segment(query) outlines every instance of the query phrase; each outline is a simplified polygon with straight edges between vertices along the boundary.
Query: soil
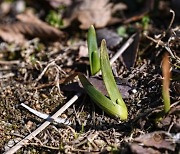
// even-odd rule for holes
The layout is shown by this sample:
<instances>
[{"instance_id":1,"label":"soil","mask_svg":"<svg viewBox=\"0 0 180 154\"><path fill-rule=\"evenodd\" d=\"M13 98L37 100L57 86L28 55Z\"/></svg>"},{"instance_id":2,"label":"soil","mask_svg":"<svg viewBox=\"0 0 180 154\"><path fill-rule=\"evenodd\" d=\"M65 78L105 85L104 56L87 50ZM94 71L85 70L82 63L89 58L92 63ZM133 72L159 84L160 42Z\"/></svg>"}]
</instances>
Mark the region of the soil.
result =
<instances>
[{"instance_id":1,"label":"soil","mask_svg":"<svg viewBox=\"0 0 180 154\"><path fill-rule=\"evenodd\" d=\"M80 91L81 95L60 117L70 122L69 124L61 124L53 122L25 145L16 152L19 153L174 153L179 153L180 139L179 133L180 129L180 66L179 58L180 52L180 39L179 35L180 31L178 20L175 19L172 26L167 30L171 18L169 14L162 17L157 16L151 16L151 21L147 30L143 30L142 27L137 26L139 20L130 22L129 25L140 33L140 38L137 42L139 47L137 52L132 51L137 54L134 58L133 66L129 70L123 63L122 58L116 60L112 67L113 72L120 82L121 87L128 110L128 119L125 121L111 117L102 111L90 98L79 85L79 80L74 74L79 71L88 77L90 73L87 52L86 35L87 31L79 29L76 22L71 26L62 30L66 35L66 39L53 41L42 40L38 38L28 39L25 44L10 43L1 39L0 44L0 129L0 153L7 151L13 146L40 126L45 120L38 117L20 105L23 103L40 112L52 115L72 98L76 94ZM164 46L147 38L144 33L154 39L154 34L163 34L164 31L167 35L160 40L171 48L172 54L178 58L174 58L169 53L171 68L170 96L171 104L171 108L168 114L164 115L160 121L156 122L157 113L163 110L162 85L162 60L164 55L167 51ZM130 31L122 42L113 49L109 50L110 59L114 54L127 40L131 35ZM117 24L105 27L116 32ZM14 18L8 13L3 19ZM161 17L168 22L160 26L162 23ZM40 11L36 10L40 16ZM123 60L127 60L127 55ZM32 8L35 6L29 4ZM84 51L82 55L81 49ZM47 71L43 72L47 67ZM78 85L74 85L75 81Z\"/></svg>"}]
</instances>

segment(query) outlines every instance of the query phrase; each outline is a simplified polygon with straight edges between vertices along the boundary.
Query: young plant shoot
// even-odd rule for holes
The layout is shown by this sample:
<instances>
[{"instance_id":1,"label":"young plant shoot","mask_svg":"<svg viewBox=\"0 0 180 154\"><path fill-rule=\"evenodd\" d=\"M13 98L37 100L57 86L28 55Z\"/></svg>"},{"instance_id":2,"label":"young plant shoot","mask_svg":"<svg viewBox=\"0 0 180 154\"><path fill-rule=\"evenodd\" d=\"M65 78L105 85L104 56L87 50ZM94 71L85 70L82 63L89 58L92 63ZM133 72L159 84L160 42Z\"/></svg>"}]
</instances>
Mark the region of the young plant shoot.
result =
<instances>
[{"instance_id":1,"label":"young plant shoot","mask_svg":"<svg viewBox=\"0 0 180 154\"><path fill-rule=\"evenodd\" d=\"M98 49L96 35L95 29L94 29L93 25L91 25L88 31L88 40L87 38L88 45L88 49L89 59L90 67L91 75L95 75L100 69L100 61Z\"/></svg>"},{"instance_id":2,"label":"young plant shoot","mask_svg":"<svg viewBox=\"0 0 180 154\"><path fill-rule=\"evenodd\" d=\"M110 99L105 96L95 88L94 87L86 78L83 74L79 74L79 78L81 82L87 93L96 104L103 110L108 114L115 117L119 117L122 120L126 120L128 115L127 108L118 89L111 69L108 55L107 50L106 44L105 40L102 40L101 44L100 53L100 63L103 79L104 82L108 93L110 98Z\"/></svg>"},{"instance_id":3,"label":"young plant shoot","mask_svg":"<svg viewBox=\"0 0 180 154\"><path fill-rule=\"evenodd\" d=\"M168 53L165 53L165 54L162 61L162 73L163 77L162 84L162 95L164 106L164 110L159 112L156 114L155 123L157 123L161 121L165 115L169 112L170 108L170 96L169 91L170 79L171 75L170 70L170 66L169 57Z\"/></svg>"},{"instance_id":4,"label":"young plant shoot","mask_svg":"<svg viewBox=\"0 0 180 154\"><path fill-rule=\"evenodd\" d=\"M164 112L167 113L169 112L170 108L170 96L169 92L170 78L171 75L170 70L170 65L168 53L166 53L163 58L162 67L163 80L162 83L163 81L162 93L164 105Z\"/></svg>"}]
</instances>

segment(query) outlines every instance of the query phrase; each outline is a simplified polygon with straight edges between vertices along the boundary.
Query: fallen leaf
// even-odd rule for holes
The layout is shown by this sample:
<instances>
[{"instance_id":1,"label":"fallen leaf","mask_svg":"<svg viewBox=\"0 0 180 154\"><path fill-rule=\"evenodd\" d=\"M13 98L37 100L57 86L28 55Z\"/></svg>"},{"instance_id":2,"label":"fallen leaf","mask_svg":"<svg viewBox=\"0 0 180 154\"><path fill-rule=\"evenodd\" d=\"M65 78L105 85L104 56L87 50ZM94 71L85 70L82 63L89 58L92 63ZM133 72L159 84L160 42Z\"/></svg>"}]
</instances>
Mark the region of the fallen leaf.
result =
<instances>
[{"instance_id":1,"label":"fallen leaf","mask_svg":"<svg viewBox=\"0 0 180 154\"><path fill-rule=\"evenodd\" d=\"M129 83L125 81L126 82L122 83L119 82L120 80L121 79L117 78L115 79L119 90L121 93L123 98L129 98L130 95L129 92L132 88ZM103 82L102 78L98 77L91 77L87 80L89 80L97 90L101 91L104 95L108 96L107 91ZM82 85L77 82L75 82L62 86L62 88L61 89L65 91L69 91L84 92L83 87L82 89Z\"/></svg>"},{"instance_id":2,"label":"fallen leaf","mask_svg":"<svg viewBox=\"0 0 180 154\"><path fill-rule=\"evenodd\" d=\"M17 15L17 17L18 21L14 23L10 24L2 25L1 23L0 28L0 37L5 41L10 42L14 42L20 44L26 42L27 37L30 37L35 38L33 37L38 37L42 40L56 40L61 39L65 37L64 33L57 29L40 20L35 16L31 13L26 13L28 14L21 14Z\"/></svg>"},{"instance_id":3,"label":"fallen leaf","mask_svg":"<svg viewBox=\"0 0 180 154\"><path fill-rule=\"evenodd\" d=\"M144 147L138 144L134 143L133 142L130 146L132 153L139 154L161 154L161 152L159 152L159 151L152 148L147 147L149 148L145 147Z\"/></svg>"},{"instance_id":4,"label":"fallen leaf","mask_svg":"<svg viewBox=\"0 0 180 154\"><path fill-rule=\"evenodd\" d=\"M87 29L91 26L89 25L93 25L97 28L103 27L107 24L111 17L111 10L112 4L108 2L110 1L108 0L99 0L97 4L97 0L82 0L84 1L80 1L80 3L78 3L74 6L73 4L73 9L71 9L70 13L70 17L65 19L64 21L68 25L75 19L76 19L81 23L80 28L83 29Z\"/></svg>"},{"instance_id":5,"label":"fallen leaf","mask_svg":"<svg viewBox=\"0 0 180 154\"><path fill-rule=\"evenodd\" d=\"M172 136L170 136L164 131L154 131L156 132L146 134L141 136L134 139L135 142L139 142L140 143L144 146L151 147L153 147L157 149L164 149L168 150L175 151L175 146L176 146L171 137Z\"/></svg>"},{"instance_id":6,"label":"fallen leaf","mask_svg":"<svg viewBox=\"0 0 180 154\"><path fill-rule=\"evenodd\" d=\"M177 106L172 107L169 112L157 125L158 128L160 129L164 128L162 129L167 130L171 127L171 132L176 133L180 132L180 105L175 105Z\"/></svg>"}]
</instances>

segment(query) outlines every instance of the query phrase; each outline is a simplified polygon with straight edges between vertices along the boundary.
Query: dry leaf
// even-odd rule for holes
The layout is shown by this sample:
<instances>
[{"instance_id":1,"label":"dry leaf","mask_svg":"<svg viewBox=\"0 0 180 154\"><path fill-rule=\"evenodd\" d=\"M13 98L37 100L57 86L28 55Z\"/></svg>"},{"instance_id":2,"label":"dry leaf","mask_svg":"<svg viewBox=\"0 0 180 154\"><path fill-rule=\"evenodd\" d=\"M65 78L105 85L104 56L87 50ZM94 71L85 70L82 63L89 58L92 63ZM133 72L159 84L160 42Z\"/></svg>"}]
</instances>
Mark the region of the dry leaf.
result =
<instances>
[{"instance_id":1,"label":"dry leaf","mask_svg":"<svg viewBox=\"0 0 180 154\"><path fill-rule=\"evenodd\" d=\"M72 9L70 9L70 13L66 19L65 18L65 22L67 25L71 25L69 24L75 19L79 19L77 20L81 23L80 28L83 29L87 29L91 26L89 25L93 25L97 28L103 27L107 25L108 22L111 18L111 11L112 5L113 4L109 3L109 0L84 0L79 3L75 5L74 4Z\"/></svg>"},{"instance_id":2,"label":"dry leaf","mask_svg":"<svg viewBox=\"0 0 180 154\"><path fill-rule=\"evenodd\" d=\"M166 132L162 131L154 131L156 132L146 134L141 136L134 139L135 142L139 142L143 144L144 146L151 147L155 147L157 149L164 149L168 150L175 151L175 146L176 146L171 137L172 136L169 136Z\"/></svg>"},{"instance_id":3,"label":"dry leaf","mask_svg":"<svg viewBox=\"0 0 180 154\"><path fill-rule=\"evenodd\" d=\"M33 37L38 37L43 40L57 40L65 37L65 35L59 30L55 28L40 20L35 16L31 13L32 14L28 13L29 14L21 14L17 16L18 21L12 24L0 25L0 36L3 40L8 42L23 43L26 41L26 37L30 37L35 38Z\"/></svg>"},{"instance_id":4,"label":"dry leaf","mask_svg":"<svg viewBox=\"0 0 180 154\"><path fill-rule=\"evenodd\" d=\"M147 147L149 148L145 147L144 147L138 144L134 143L132 143L130 147L132 152L132 153L139 154L161 154L161 152L159 152L159 151L152 148Z\"/></svg>"}]
</instances>

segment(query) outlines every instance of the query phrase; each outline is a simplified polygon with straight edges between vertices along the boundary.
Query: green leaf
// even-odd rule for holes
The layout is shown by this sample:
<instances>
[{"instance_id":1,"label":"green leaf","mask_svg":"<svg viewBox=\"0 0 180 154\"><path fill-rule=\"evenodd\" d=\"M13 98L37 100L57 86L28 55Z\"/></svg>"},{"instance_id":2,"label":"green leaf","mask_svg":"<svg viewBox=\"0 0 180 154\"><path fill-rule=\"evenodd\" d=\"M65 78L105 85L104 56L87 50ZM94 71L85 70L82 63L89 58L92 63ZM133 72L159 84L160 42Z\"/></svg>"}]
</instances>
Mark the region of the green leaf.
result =
<instances>
[{"instance_id":1,"label":"green leaf","mask_svg":"<svg viewBox=\"0 0 180 154\"><path fill-rule=\"evenodd\" d=\"M127 115L125 110L120 105L115 102L112 101L105 96L95 88L94 87L86 78L83 74L80 74L78 75L81 82L87 93L96 104L103 110L108 114L114 117L118 117L122 119L120 120L125 120L127 119Z\"/></svg>"},{"instance_id":2,"label":"green leaf","mask_svg":"<svg viewBox=\"0 0 180 154\"><path fill-rule=\"evenodd\" d=\"M127 117L128 112L127 114L127 108L125 104L119 91L114 78L110 64L108 54L106 45L106 41L104 40L102 40L101 45L100 56L101 68L103 80L105 84L107 91L111 100L114 102L118 103L123 109L124 111L124 115L125 113Z\"/></svg>"},{"instance_id":3,"label":"green leaf","mask_svg":"<svg viewBox=\"0 0 180 154\"><path fill-rule=\"evenodd\" d=\"M91 25L88 31L88 37L87 41L88 43L88 48L89 58L90 66L91 74L94 75L100 70L100 61L98 49L96 35L95 29L94 29L93 25Z\"/></svg>"}]
</instances>

